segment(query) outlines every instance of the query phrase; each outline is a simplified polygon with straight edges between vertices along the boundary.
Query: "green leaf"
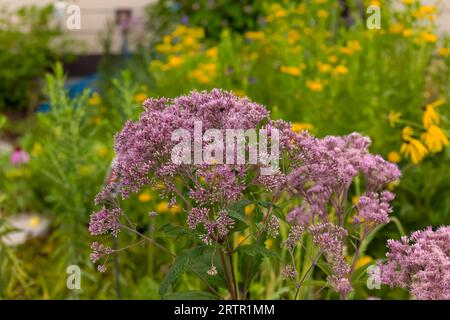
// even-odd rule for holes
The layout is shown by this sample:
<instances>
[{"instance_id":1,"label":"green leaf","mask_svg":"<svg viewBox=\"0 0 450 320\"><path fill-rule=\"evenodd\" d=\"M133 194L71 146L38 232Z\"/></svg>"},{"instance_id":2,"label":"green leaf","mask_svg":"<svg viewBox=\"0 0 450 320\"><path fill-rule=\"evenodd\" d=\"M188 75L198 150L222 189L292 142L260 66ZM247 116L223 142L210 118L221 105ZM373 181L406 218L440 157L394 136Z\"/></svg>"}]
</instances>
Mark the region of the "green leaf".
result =
<instances>
[{"instance_id":1,"label":"green leaf","mask_svg":"<svg viewBox=\"0 0 450 320\"><path fill-rule=\"evenodd\" d=\"M236 211L232 209L228 209L228 213L231 217L244 223L246 223L244 214L243 214L240 212Z\"/></svg>"},{"instance_id":2,"label":"green leaf","mask_svg":"<svg viewBox=\"0 0 450 320\"><path fill-rule=\"evenodd\" d=\"M278 259L280 258L278 254L267 249L265 246L257 244L253 244L249 245L245 245L241 246L236 250L239 252L253 257L258 256L273 258Z\"/></svg>"},{"instance_id":3,"label":"green leaf","mask_svg":"<svg viewBox=\"0 0 450 320\"><path fill-rule=\"evenodd\" d=\"M217 297L211 293L203 291L182 291L184 292L179 292L171 293L167 294L164 298L164 300L216 300L219 298Z\"/></svg>"},{"instance_id":4,"label":"green leaf","mask_svg":"<svg viewBox=\"0 0 450 320\"><path fill-rule=\"evenodd\" d=\"M160 286L159 291L160 296L164 297L168 290L170 285L174 283L179 277L191 267L202 254L205 249L205 246L200 246L185 251L176 257L174 262L170 269L164 278Z\"/></svg>"}]
</instances>

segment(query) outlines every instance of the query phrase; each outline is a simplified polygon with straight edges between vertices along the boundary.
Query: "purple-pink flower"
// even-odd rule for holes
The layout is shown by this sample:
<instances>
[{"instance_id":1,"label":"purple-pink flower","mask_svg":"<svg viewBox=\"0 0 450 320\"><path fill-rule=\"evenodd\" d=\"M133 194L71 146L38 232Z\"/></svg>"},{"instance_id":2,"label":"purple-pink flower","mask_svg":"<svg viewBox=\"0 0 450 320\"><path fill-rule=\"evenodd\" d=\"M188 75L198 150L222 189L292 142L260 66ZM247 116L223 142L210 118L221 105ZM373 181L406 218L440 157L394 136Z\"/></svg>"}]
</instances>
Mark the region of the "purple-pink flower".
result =
<instances>
[{"instance_id":1,"label":"purple-pink flower","mask_svg":"<svg viewBox=\"0 0 450 320\"><path fill-rule=\"evenodd\" d=\"M10 160L12 165L17 165L21 164L28 163L30 159L29 154L24 150L18 147L12 152L11 157L11 159Z\"/></svg>"},{"instance_id":2,"label":"purple-pink flower","mask_svg":"<svg viewBox=\"0 0 450 320\"><path fill-rule=\"evenodd\" d=\"M450 300L450 226L443 226L434 231L429 226L427 229L413 232L409 237L404 236L399 240L388 240L388 245L387 262L380 264L381 272L381 282L392 287L401 287L409 290L416 299L427 300L432 300L441 299Z\"/></svg>"}]
</instances>

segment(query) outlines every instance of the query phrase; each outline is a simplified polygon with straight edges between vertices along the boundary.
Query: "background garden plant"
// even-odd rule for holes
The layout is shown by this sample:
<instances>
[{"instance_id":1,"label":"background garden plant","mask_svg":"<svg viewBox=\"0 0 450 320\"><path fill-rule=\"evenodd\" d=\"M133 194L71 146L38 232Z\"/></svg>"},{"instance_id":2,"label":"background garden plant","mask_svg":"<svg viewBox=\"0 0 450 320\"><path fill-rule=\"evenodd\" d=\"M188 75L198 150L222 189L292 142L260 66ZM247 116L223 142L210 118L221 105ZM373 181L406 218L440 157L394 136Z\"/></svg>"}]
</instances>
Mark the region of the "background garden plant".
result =
<instances>
[{"instance_id":1,"label":"background garden plant","mask_svg":"<svg viewBox=\"0 0 450 320\"><path fill-rule=\"evenodd\" d=\"M177 12L165 11L163 28L130 59L119 65L105 60L97 86L76 98L69 97L64 87L63 69L59 66L44 77L50 63L50 39L60 39L57 30L48 31L36 50L46 55L45 63L34 67L31 79L0 92L8 101L8 108L33 108L26 91L49 101L51 111L17 121L17 117L0 117L0 138L12 144L0 150L0 237L12 233L9 221L25 213L51 223L45 234L14 247L0 243L0 298L171 298L324 299L364 299L375 296L384 299L430 298L445 297L445 290L438 295L422 290L433 281L402 281L382 271L381 283L393 284L374 291L366 286L373 278L365 271L388 253L386 268L399 264L406 267L401 276L415 278L417 266L410 262L419 257L432 270L441 265L432 255L419 256L415 248L445 252L446 246L433 239L445 237L445 226L450 224L448 123L449 53L448 35L437 33L436 18L442 8L415 1L372 1L363 3L379 5L381 9L381 30L368 30L359 7L350 2L349 15L344 15L337 1L266 1L253 4L252 15L234 15L226 28L207 14L203 6L194 9L184 2ZM110 179L111 160L120 153L113 149L114 134L123 128L127 120L138 121L139 114L149 112L142 105L147 98L173 98L195 90L211 90L218 87L266 106L272 119L283 119L291 123L273 122L266 113L258 127L279 124L295 142L332 167L326 154L348 163L348 144L357 143L352 153L374 159L374 153L398 165L402 173L379 190L367 185L367 172L353 160L347 167L357 170L345 196L343 184L330 182L333 196L328 197L326 191L302 186L294 172L308 175L311 183L321 184L326 177L312 175L314 170L303 172L306 159L295 159L293 147L289 142L281 168L289 181L267 190L262 182L249 179L259 170L246 167L238 174L218 165L210 172L205 168L181 180L164 176L163 183L139 185L125 201L118 197L114 204L107 202L103 216L120 204L122 229L116 238L107 235L91 237L88 233L89 216L104 205L95 206L92 200ZM200 204L195 201L217 178L227 188L239 186L234 198L219 204ZM91 240L111 248L106 265L103 256L98 265L107 267L106 273L98 273L89 258ZM66 289L66 267L76 263L82 270L82 290ZM198 236L207 234L205 226L217 229L221 223L225 225L223 238L207 246ZM18 62L27 67L30 55L15 60L9 51L1 55L7 62L4 69L18 80L17 73L8 71ZM408 240L412 249L408 249L402 237L432 225L434 229ZM387 239L400 240L402 250L410 250L412 259L396 259L399 246ZM326 214L309 215L322 199L328 204ZM22 42L37 46L37 34L24 32ZM209 219L189 207L177 193L175 189L194 207L209 210ZM46 79L46 92L34 91L35 79ZM335 239L333 248L323 246L325 236ZM337 155L328 149L332 144L345 151ZM221 263L220 251L224 253L228 276ZM3 29L4 36L11 40L12 29ZM374 164L378 171L386 161L379 159ZM149 5L149 17L158 13ZM170 174L169 167L157 174ZM228 256L230 250L235 280ZM4 86L19 82L7 80ZM106 249L97 244L96 252ZM309 200L303 200L309 190Z\"/></svg>"}]
</instances>

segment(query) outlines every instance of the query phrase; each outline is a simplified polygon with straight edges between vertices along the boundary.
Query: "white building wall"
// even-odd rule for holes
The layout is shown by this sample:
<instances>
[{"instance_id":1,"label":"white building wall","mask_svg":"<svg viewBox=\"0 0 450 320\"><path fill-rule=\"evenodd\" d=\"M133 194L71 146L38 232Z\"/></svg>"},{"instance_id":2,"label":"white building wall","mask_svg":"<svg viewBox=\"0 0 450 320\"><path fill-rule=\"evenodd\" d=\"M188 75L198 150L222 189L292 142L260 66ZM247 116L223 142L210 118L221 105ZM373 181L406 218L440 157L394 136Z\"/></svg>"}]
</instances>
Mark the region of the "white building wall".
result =
<instances>
[{"instance_id":1,"label":"white building wall","mask_svg":"<svg viewBox=\"0 0 450 320\"><path fill-rule=\"evenodd\" d=\"M64 0L69 4L75 4L79 6L81 10L81 30L68 30L71 36L84 41L87 45L83 50L88 53L102 53L102 47L99 40L99 35L100 31L105 29L106 24L108 20L114 21L115 13L115 9L131 9L133 13L133 17L138 19L145 16L144 7L148 4L157 0ZM440 32L445 32L450 34L450 0L421 0L425 4L432 4L437 2L441 2L442 14L437 21ZM16 8L25 5L44 5L49 3L53 3L57 0L0 0L0 5L6 5L11 8ZM113 52L120 52L122 42L120 33L116 30L113 35ZM400 0L391 0L394 1L400 4Z\"/></svg>"}]
</instances>

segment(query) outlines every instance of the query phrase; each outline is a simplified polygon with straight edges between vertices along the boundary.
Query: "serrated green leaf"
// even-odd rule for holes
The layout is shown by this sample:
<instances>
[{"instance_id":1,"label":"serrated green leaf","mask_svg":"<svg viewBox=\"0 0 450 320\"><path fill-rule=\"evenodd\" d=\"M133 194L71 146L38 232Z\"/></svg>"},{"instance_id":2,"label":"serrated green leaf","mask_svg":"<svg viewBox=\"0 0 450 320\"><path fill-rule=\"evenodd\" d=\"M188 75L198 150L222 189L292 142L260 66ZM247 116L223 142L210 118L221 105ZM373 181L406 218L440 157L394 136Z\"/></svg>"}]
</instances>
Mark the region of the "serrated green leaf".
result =
<instances>
[{"instance_id":1,"label":"serrated green leaf","mask_svg":"<svg viewBox=\"0 0 450 320\"><path fill-rule=\"evenodd\" d=\"M160 286L159 291L160 296L164 297L168 290L170 285L174 283L181 275L189 269L192 265L202 254L205 249L205 246L200 246L185 251L176 257L174 262L170 269L164 278Z\"/></svg>"},{"instance_id":2,"label":"serrated green leaf","mask_svg":"<svg viewBox=\"0 0 450 320\"><path fill-rule=\"evenodd\" d=\"M257 244L252 244L250 245L245 245L241 246L236 250L239 252L253 257L258 256L267 257L271 258L280 259L279 258L278 254L267 249L265 246Z\"/></svg>"}]
</instances>

